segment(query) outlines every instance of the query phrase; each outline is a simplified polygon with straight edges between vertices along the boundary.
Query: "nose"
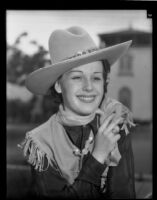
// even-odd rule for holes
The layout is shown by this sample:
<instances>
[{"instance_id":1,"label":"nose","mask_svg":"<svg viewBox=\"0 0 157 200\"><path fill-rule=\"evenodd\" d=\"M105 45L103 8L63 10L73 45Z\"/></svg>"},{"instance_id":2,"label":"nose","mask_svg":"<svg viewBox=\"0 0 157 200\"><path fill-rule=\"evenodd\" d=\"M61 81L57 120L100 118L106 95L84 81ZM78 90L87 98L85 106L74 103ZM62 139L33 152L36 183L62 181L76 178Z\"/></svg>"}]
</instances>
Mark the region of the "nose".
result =
<instances>
[{"instance_id":1,"label":"nose","mask_svg":"<svg viewBox=\"0 0 157 200\"><path fill-rule=\"evenodd\" d=\"M83 84L83 90L86 91L92 91L93 89L93 85L91 80L87 78L85 78Z\"/></svg>"}]
</instances>

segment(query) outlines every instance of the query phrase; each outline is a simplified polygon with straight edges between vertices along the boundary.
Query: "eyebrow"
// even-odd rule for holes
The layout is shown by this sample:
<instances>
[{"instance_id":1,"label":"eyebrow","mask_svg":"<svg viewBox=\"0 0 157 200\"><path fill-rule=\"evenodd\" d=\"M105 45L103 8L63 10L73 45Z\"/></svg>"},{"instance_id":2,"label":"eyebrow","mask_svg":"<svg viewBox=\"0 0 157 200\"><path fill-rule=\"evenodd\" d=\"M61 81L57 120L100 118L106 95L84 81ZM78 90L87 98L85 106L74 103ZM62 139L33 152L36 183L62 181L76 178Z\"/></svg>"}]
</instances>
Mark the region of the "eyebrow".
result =
<instances>
[{"instance_id":1,"label":"eyebrow","mask_svg":"<svg viewBox=\"0 0 157 200\"><path fill-rule=\"evenodd\" d=\"M83 71L77 70L72 70L74 71L70 71L67 73L78 72L83 73ZM99 74L103 74L103 72L94 72L94 74L101 73Z\"/></svg>"}]
</instances>

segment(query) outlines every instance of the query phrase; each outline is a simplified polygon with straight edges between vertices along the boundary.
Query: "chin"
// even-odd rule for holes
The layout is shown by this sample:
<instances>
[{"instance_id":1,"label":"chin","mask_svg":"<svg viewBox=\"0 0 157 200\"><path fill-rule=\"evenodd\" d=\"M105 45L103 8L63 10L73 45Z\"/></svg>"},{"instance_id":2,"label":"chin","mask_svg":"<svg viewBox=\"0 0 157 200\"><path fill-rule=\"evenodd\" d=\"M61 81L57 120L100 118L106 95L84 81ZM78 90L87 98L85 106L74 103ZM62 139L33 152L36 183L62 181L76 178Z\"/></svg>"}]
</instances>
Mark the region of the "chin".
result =
<instances>
[{"instance_id":1,"label":"chin","mask_svg":"<svg viewBox=\"0 0 157 200\"><path fill-rule=\"evenodd\" d=\"M80 107L81 109L79 110L83 113L85 114L83 115L89 115L96 111L98 109L99 105L100 104L95 103L94 104L88 105L89 104L84 105L80 105L79 109Z\"/></svg>"},{"instance_id":2,"label":"chin","mask_svg":"<svg viewBox=\"0 0 157 200\"><path fill-rule=\"evenodd\" d=\"M87 109L82 109L78 111L79 114L85 116L92 114L95 110L96 109L91 108L93 109L89 109L85 108Z\"/></svg>"}]
</instances>

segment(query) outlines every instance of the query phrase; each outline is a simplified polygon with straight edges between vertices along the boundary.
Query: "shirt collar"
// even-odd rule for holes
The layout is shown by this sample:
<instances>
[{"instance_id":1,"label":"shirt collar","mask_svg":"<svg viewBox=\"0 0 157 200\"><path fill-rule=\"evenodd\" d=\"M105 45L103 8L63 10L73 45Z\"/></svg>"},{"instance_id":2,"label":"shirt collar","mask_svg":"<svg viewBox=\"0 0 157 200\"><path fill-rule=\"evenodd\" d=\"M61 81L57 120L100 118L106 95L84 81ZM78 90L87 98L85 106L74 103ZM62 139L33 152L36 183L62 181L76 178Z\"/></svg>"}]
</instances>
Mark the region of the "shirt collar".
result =
<instances>
[{"instance_id":1,"label":"shirt collar","mask_svg":"<svg viewBox=\"0 0 157 200\"><path fill-rule=\"evenodd\" d=\"M86 125L82 126L65 126L64 124L64 129L65 127L66 132L70 139L73 143L74 144L80 149L82 149L84 147L85 143L89 136L91 129L93 132L94 136L96 135L97 131L97 118L95 115L95 117L91 122Z\"/></svg>"}]
</instances>

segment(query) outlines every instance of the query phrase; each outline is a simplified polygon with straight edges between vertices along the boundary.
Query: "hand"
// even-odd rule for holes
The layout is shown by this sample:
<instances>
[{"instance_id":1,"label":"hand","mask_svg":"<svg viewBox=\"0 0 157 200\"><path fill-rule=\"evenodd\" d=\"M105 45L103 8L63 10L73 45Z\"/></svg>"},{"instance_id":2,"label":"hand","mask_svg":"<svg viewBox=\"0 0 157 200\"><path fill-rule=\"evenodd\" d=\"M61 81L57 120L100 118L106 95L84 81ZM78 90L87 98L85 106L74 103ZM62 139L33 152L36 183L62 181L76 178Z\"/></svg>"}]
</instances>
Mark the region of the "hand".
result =
<instances>
[{"instance_id":1,"label":"hand","mask_svg":"<svg viewBox=\"0 0 157 200\"><path fill-rule=\"evenodd\" d=\"M111 152L114 148L116 144L116 143L120 138L120 134L117 134L118 131L119 133L119 129L118 124L124 119L122 118L116 118L115 120L115 114L112 114L106 118L100 127L99 126L98 132L95 138L95 142L94 147L92 154L99 162L104 163L105 161L108 157Z\"/></svg>"},{"instance_id":2,"label":"hand","mask_svg":"<svg viewBox=\"0 0 157 200\"><path fill-rule=\"evenodd\" d=\"M107 99L101 107L103 108L100 108L104 111L101 113L100 122L104 121L104 119L108 116L110 116L113 112L115 115L115 117L122 117L124 113L126 110L124 112L124 107L121 103L114 99L108 98Z\"/></svg>"}]
</instances>

